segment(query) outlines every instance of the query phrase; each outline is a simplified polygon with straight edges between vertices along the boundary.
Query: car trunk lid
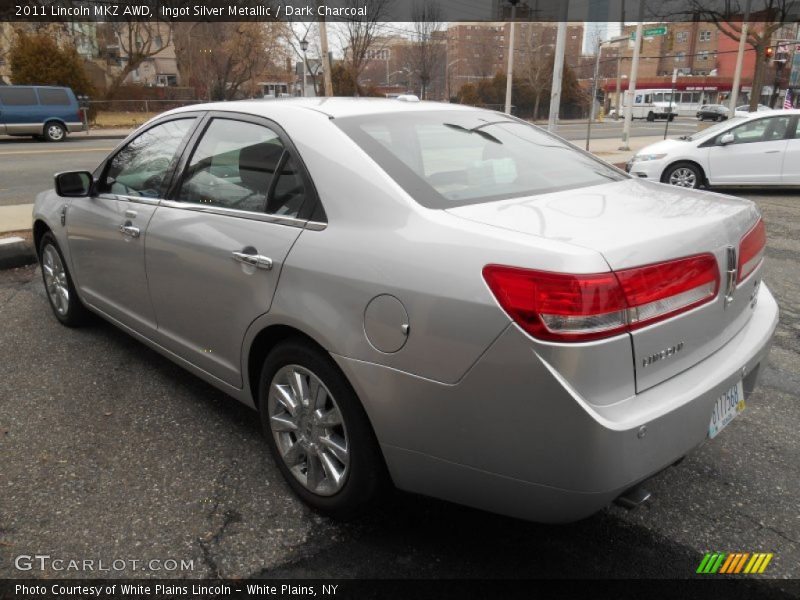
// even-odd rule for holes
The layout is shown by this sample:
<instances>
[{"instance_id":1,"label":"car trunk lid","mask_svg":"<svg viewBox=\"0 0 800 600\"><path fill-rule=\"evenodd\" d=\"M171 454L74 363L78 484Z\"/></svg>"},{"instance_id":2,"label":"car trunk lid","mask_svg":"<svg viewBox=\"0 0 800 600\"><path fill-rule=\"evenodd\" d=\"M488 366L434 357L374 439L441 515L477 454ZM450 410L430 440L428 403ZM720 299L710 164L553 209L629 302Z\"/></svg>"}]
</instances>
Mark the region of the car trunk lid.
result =
<instances>
[{"instance_id":1,"label":"car trunk lid","mask_svg":"<svg viewBox=\"0 0 800 600\"><path fill-rule=\"evenodd\" d=\"M758 220L758 211L752 202L707 192L700 192L633 179L623 181L530 197L457 207L447 210L450 214L489 225L589 248L601 253L612 270L617 271L700 254L714 254L720 273L720 291L713 301L678 315L631 332L637 393L641 392L689 368L719 349L743 327L751 313L751 304L760 274L759 268L738 287L729 285L728 271L735 270L740 240Z\"/></svg>"}]
</instances>

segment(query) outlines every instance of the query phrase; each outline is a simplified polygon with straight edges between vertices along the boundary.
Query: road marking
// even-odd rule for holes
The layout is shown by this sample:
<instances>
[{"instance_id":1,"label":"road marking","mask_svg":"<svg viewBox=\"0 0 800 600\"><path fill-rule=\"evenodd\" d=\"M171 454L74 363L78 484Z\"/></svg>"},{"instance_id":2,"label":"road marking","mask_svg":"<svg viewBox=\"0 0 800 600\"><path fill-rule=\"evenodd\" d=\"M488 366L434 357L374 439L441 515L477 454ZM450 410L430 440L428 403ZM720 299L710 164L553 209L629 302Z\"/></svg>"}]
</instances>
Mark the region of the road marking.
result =
<instances>
[{"instance_id":1,"label":"road marking","mask_svg":"<svg viewBox=\"0 0 800 600\"><path fill-rule=\"evenodd\" d=\"M100 152L112 150L114 147L100 147L102 148L84 149L71 149L35 150L11 151L4 152L0 152L0 156L11 155L41 154L62 153Z\"/></svg>"}]
</instances>

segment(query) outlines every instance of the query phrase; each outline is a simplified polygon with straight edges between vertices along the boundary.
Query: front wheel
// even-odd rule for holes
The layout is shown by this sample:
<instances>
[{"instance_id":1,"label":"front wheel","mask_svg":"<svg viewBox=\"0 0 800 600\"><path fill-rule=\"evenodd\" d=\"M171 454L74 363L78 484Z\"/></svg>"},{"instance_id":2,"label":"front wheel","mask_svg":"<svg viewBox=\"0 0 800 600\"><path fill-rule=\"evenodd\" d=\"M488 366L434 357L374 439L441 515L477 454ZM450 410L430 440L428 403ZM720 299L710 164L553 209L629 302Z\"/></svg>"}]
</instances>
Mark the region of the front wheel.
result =
<instances>
[{"instance_id":1,"label":"front wheel","mask_svg":"<svg viewBox=\"0 0 800 600\"><path fill-rule=\"evenodd\" d=\"M298 338L278 344L267 356L262 369L259 390L261 420L268 444L285 479L300 498L317 511L336 518L349 518L365 511L385 488L388 478L379 447L366 414L350 384L329 356L309 343Z\"/></svg>"},{"instance_id":2,"label":"front wheel","mask_svg":"<svg viewBox=\"0 0 800 600\"><path fill-rule=\"evenodd\" d=\"M670 122L674 121L675 116L676 115L672 114L668 116L669 123Z\"/></svg>"},{"instance_id":3,"label":"front wheel","mask_svg":"<svg viewBox=\"0 0 800 600\"><path fill-rule=\"evenodd\" d=\"M665 172L662 178L662 182L672 185L680 187L695 189L699 188L703 181L703 177L701 171L696 165L689 163L678 163L669 167Z\"/></svg>"},{"instance_id":4,"label":"front wheel","mask_svg":"<svg viewBox=\"0 0 800 600\"><path fill-rule=\"evenodd\" d=\"M647 115L646 120L647 118L647 121L651 122L655 121L655 115L651 110Z\"/></svg>"},{"instance_id":5,"label":"front wheel","mask_svg":"<svg viewBox=\"0 0 800 600\"><path fill-rule=\"evenodd\" d=\"M56 318L63 324L70 327L78 326L85 322L88 313L78 297L71 277L59 247L52 233L48 232L42 238L39 249L40 264L44 283L50 305Z\"/></svg>"}]
</instances>

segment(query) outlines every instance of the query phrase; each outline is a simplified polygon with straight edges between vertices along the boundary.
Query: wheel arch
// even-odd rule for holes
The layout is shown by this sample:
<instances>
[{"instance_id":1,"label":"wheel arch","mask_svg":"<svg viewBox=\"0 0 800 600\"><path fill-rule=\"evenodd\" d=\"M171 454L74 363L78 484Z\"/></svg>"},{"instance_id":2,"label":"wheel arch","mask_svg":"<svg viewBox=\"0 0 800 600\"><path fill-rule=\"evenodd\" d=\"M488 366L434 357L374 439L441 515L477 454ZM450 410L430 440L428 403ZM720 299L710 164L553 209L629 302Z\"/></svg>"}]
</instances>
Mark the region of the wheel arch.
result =
<instances>
[{"instance_id":1,"label":"wheel arch","mask_svg":"<svg viewBox=\"0 0 800 600\"><path fill-rule=\"evenodd\" d=\"M44 235L48 232L52 231L50 227L41 219L36 219L33 225L33 233L34 249L38 257L39 256L41 241Z\"/></svg>"},{"instance_id":2,"label":"wheel arch","mask_svg":"<svg viewBox=\"0 0 800 600\"><path fill-rule=\"evenodd\" d=\"M329 354L327 350L311 336L295 327L283 324L272 324L264 328L256 334L247 351L245 365L247 370L246 377L252 402L255 408L259 409L259 387L262 364L271 350L281 342L291 338L297 338L312 345L325 354Z\"/></svg>"},{"instance_id":3,"label":"wheel arch","mask_svg":"<svg viewBox=\"0 0 800 600\"><path fill-rule=\"evenodd\" d=\"M708 186L708 180L704 168L697 161L689 159L679 159L673 161L664 168L660 177L660 183L667 183L666 180L667 173L673 168L680 164L688 164L697 168L700 173L703 185Z\"/></svg>"}]
</instances>

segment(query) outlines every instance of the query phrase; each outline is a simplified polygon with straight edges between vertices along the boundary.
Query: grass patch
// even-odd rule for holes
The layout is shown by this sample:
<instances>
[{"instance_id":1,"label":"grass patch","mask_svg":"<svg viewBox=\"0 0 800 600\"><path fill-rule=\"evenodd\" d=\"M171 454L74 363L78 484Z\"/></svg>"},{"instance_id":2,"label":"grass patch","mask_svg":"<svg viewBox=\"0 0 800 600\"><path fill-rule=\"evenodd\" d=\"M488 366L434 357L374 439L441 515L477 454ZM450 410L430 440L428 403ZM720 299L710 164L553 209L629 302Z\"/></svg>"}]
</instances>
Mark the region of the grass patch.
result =
<instances>
[{"instance_id":1,"label":"grass patch","mask_svg":"<svg viewBox=\"0 0 800 600\"><path fill-rule=\"evenodd\" d=\"M99 111L96 116L92 126L98 128L134 128L139 126L160 113L161 112L133 112L123 111L125 112Z\"/></svg>"}]
</instances>

